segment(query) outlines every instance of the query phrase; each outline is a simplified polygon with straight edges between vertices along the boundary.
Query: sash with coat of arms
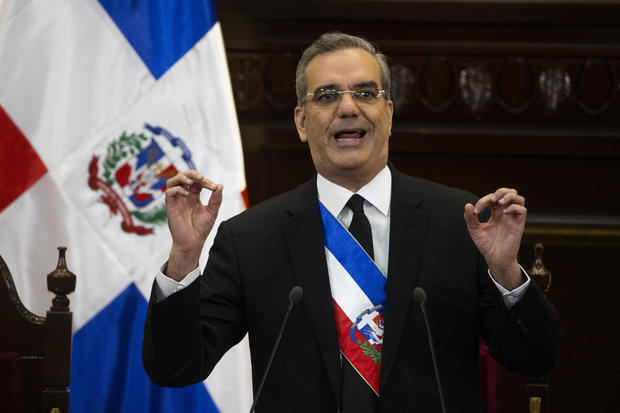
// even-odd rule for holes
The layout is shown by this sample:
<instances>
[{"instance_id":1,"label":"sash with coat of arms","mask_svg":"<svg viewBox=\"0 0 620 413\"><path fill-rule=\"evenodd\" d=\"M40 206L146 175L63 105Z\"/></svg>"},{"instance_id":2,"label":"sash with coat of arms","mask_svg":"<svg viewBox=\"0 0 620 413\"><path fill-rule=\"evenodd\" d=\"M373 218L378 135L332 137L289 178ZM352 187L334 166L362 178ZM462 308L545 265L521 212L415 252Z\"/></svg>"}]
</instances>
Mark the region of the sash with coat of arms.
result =
<instances>
[{"instance_id":1,"label":"sash with coat of arms","mask_svg":"<svg viewBox=\"0 0 620 413\"><path fill-rule=\"evenodd\" d=\"M319 202L323 226L324 241L331 289L341 354L350 363L377 395L379 395L379 381L382 351L384 323L383 318L385 299L385 287L386 279L373 261L355 239L327 209L323 204Z\"/></svg>"}]
</instances>

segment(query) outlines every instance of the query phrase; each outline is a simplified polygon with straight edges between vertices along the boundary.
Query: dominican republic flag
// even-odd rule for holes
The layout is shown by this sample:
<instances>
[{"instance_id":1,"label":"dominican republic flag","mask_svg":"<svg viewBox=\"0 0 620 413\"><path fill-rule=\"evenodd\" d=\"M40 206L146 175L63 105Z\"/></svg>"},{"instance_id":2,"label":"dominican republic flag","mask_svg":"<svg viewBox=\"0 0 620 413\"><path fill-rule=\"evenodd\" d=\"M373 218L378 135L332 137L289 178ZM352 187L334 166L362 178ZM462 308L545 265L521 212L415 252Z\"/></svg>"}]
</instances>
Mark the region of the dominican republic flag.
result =
<instances>
[{"instance_id":1,"label":"dominican republic flag","mask_svg":"<svg viewBox=\"0 0 620 413\"><path fill-rule=\"evenodd\" d=\"M179 171L194 168L225 187L219 219L225 219L245 209L245 183L241 144L220 27L211 0L0 0L0 229L0 253L12 271L21 300L34 313L44 315L52 302L46 288L46 276L57 264L57 246L67 246L68 268L77 274L76 292L70 297L74 323L70 400L72 413L145 412L237 412L250 410L251 398L249 355L246 342L227 353L207 382L181 389L160 388L149 381L141 364L141 347L146 306L156 269L166 260L171 241L166 222L164 195L166 180ZM203 266L212 241L210 236L201 261Z\"/></svg>"}]
</instances>

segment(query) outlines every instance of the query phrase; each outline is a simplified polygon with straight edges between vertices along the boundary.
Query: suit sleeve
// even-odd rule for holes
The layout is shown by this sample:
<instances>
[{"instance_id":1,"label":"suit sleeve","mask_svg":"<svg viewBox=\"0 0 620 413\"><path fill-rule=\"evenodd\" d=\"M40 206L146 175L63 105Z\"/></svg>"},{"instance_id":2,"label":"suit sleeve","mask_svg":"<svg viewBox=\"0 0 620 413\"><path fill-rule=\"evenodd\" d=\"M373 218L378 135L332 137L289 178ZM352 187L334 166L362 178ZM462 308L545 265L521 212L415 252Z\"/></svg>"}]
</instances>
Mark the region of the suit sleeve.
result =
<instances>
[{"instance_id":1,"label":"suit sleeve","mask_svg":"<svg viewBox=\"0 0 620 413\"><path fill-rule=\"evenodd\" d=\"M233 240L227 223L223 222L219 227L204 274L187 287L161 301L157 300L155 287L150 298L145 325L142 352L143 364L148 375L158 385L174 387L186 386L204 380L209 374L223 355L243 338L247 330L242 301L237 262Z\"/></svg>"},{"instance_id":2,"label":"suit sleeve","mask_svg":"<svg viewBox=\"0 0 620 413\"><path fill-rule=\"evenodd\" d=\"M557 312L537 285L532 281L523 296L510 310L506 309L500 293L492 283L486 271L486 264L481 256L478 264L481 268L480 275L480 318L482 335L489 347L492 356L506 368L517 371L529 376L538 377L548 374L555 365L559 356L562 338L560 321Z\"/></svg>"}]
</instances>

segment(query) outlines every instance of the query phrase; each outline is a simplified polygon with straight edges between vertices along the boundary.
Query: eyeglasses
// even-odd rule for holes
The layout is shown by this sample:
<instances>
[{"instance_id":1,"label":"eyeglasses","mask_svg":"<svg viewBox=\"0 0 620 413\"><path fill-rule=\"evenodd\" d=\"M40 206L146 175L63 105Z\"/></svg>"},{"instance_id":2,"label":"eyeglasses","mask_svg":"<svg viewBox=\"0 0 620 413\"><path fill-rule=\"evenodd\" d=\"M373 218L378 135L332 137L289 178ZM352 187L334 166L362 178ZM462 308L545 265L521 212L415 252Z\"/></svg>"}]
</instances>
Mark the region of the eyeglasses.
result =
<instances>
[{"instance_id":1,"label":"eyeglasses","mask_svg":"<svg viewBox=\"0 0 620 413\"><path fill-rule=\"evenodd\" d=\"M319 89L312 93L306 93L306 97L312 97L312 102L314 105L324 107L329 106L338 102L342 99L343 94L349 93L355 101L367 104L373 104L380 98L385 96L385 90L379 90L376 88L367 88L352 90L338 90L331 88L327 89Z\"/></svg>"}]
</instances>

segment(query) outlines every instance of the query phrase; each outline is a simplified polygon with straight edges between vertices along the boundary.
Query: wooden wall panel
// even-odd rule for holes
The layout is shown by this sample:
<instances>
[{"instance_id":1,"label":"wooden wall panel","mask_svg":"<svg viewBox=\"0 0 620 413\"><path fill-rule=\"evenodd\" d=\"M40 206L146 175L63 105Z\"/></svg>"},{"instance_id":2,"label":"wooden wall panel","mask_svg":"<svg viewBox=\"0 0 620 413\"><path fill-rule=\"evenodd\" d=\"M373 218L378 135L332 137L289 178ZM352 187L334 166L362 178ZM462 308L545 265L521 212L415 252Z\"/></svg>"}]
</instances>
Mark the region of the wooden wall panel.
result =
<instances>
[{"instance_id":1,"label":"wooden wall panel","mask_svg":"<svg viewBox=\"0 0 620 413\"><path fill-rule=\"evenodd\" d=\"M336 30L365 36L389 56L393 77L394 123L389 159L403 172L484 194L500 186L514 186L527 197L528 217L521 255L522 263L531 263L533 243L545 243L545 261L553 276L549 296L560 312L566 337L560 365L549 377L537 381L499 370L500 413L528 412L528 396L543 395L543 412L618 411L620 395L615 389L620 383L620 324L614 298L620 293L618 256L620 249L620 2L595 0L445 1L390 0L262 1L221 0L216 2L224 36L243 141L250 202L255 203L301 184L315 173L307 147L299 141L293 122L295 66L303 48L325 31Z\"/></svg>"}]
</instances>

